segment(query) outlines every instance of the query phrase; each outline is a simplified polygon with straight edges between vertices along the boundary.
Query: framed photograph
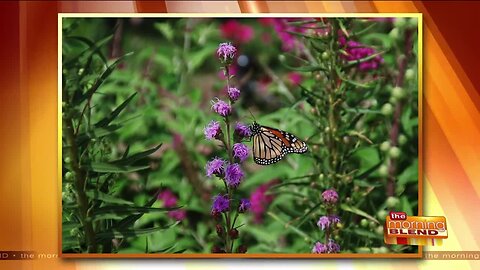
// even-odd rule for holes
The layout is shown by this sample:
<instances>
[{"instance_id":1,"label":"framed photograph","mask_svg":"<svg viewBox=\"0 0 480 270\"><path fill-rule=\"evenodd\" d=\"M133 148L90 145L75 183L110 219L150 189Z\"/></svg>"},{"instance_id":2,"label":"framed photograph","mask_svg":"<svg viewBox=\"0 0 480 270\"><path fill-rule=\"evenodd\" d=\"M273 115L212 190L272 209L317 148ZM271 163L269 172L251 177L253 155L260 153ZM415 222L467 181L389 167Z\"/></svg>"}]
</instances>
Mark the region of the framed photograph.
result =
<instances>
[{"instance_id":1,"label":"framed photograph","mask_svg":"<svg viewBox=\"0 0 480 270\"><path fill-rule=\"evenodd\" d=\"M420 13L397 14L241 14L235 15L199 14L59 14L59 137L61 193L61 256L66 258L137 257L190 258L421 258L421 246L386 244L384 238L384 223L390 211L404 212L408 215L422 215L422 102L422 17Z\"/></svg>"}]
</instances>

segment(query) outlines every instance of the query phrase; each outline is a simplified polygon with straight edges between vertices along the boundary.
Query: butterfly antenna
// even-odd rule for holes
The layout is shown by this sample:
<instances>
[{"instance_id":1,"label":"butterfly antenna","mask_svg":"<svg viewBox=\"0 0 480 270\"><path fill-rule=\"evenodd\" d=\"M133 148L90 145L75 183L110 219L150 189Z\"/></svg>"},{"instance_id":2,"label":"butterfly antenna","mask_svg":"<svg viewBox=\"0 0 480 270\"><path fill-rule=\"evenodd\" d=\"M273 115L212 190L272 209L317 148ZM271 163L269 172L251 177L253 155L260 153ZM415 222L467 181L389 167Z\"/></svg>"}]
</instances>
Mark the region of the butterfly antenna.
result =
<instances>
[{"instance_id":1,"label":"butterfly antenna","mask_svg":"<svg viewBox=\"0 0 480 270\"><path fill-rule=\"evenodd\" d=\"M250 110L249 108L248 110L254 122L256 122L256 120L253 114Z\"/></svg>"}]
</instances>

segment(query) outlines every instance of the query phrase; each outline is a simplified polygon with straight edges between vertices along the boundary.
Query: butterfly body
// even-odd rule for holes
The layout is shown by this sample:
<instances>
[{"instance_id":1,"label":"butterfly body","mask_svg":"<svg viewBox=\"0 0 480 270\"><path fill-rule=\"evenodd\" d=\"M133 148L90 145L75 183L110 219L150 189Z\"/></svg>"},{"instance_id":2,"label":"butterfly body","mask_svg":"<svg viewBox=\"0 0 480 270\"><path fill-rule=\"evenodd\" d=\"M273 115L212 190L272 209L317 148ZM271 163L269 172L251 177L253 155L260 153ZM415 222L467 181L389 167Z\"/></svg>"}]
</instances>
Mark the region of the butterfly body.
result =
<instances>
[{"instance_id":1,"label":"butterfly body","mask_svg":"<svg viewBox=\"0 0 480 270\"><path fill-rule=\"evenodd\" d=\"M280 161L286 154L293 153L301 154L306 152L308 148L305 142L302 141L292 134L278 129L259 125L258 123L254 122L250 128L252 132L253 144L253 152L254 160L257 164L264 165L269 165Z\"/></svg>"}]
</instances>

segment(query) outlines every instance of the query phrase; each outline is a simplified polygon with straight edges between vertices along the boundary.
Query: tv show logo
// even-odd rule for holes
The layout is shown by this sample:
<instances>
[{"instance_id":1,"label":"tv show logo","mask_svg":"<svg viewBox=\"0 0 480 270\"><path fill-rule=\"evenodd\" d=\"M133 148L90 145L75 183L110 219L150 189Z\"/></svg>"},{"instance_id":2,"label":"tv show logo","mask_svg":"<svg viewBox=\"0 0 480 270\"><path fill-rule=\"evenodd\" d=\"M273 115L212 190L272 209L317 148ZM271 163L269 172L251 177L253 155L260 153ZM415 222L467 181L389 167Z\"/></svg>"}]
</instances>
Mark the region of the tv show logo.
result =
<instances>
[{"instance_id":1,"label":"tv show logo","mask_svg":"<svg viewBox=\"0 0 480 270\"><path fill-rule=\"evenodd\" d=\"M404 212L396 212L392 211L386 218L384 229L384 240L386 244L418 245L442 245L443 239L447 239L448 235L447 226L445 217L438 216L434 217L413 216L409 216Z\"/></svg>"}]
</instances>

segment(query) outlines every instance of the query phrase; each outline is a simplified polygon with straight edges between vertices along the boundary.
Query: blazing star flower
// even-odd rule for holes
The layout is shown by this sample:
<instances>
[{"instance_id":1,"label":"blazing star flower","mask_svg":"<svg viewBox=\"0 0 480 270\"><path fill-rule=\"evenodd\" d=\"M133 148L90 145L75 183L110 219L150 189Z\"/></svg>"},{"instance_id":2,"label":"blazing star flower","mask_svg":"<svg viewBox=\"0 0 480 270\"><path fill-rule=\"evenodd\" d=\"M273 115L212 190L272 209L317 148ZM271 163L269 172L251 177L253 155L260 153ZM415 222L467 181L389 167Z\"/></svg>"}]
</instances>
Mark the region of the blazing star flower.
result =
<instances>
[{"instance_id":1,"label":"blazing star flower","mask_svg":"<svg viewBox=\"0 0 480 270\"><path fill-rule=\"evenodd\" d=\"M177 206L177 197L169 190L165 190L161 192L160 192L156 199L163 201L163 206L167 208L172 208ZM175 210L169 211L167 215L171 218L180 221L186 218L186 211L184 210L179 209Z\"/></svg>"},{"instance_id":2,"label":"blazing star flower","mask_svg":"<svg viewBox=\"0 0 480 270\"><path fill-rule=\"evenodd\" d=\"M242 24L240 23L236 20L229 20L224 23L220 25L220 30L222 34L223 37L227 39L231 39L236 41L239 43L245 43L250 41L253 37L253 28L247 25Z\"/></svg>"},{"instance_id":3,"label":"blazing star flower","mask_svg":"<svg viewBox=\"0 0 480 270\"><path fill-rule=\"evenodd\" d=\"M324 230L330 226L331 222L330 218L327 216L324 216L320 217L317 223L317 226L323 230Z\"/></svg>"},{"instance_id":4,"label":"blazing star flower","mask_svg":"<svg viewBox=\"0 0 480 270\"><path fill-rule=\"evenodd\" d=\"M208 162L206 166L206 176L208 177L212 177L210 176L215 175L221 177L224 175L225 165L225 161L222 159L218 158L214 158L214 159Z\"/></svg>"},{"instance_id":5,"label":"blazing star flower","mask_svg":"<svg viewBox=\"0 0 480 270\"><path fill-rule=\"evenodd\" d=\"M240 201L239 207L238 208L238 212L243 213L247 211L251 208L251 205L250 200L246 199L247 198L242 198Z\"/></svg>"},{"instance_id":6,"label":"blazing star flower","mask_svg":"<svg viewBox=\"0 0 480 270\"><path fill-rule=\"evenodd\" d=\"M240 90L234 87L231 87L227 90L230 100L233 102L237 101L240 96Z\"/></svg>"},{"instance_id":7,"label":"blazing star flower","mask_svg":"<svg viewBox=\"0 0 480 270\"><path fill-rule=\"evenodd\" d=\"M204 134L207 140L211 140L215 138L219 138L219 137L222 132L219 122L212 120L204 129Z\"/></svg>"},{"instance_id":8,"label":"blazing star flower","mask_svg":"<svg viewBox=\"0 0 480 270\"><path fill-rule=\"evenodd\" d=\"M274 185L278 183L278 180L273 180L261 185L251 193L250 199L251 203L251 211L254 215L254 222L258 224L263 221L263 216L266 211L267 207L271 204L275 196L271 194L266 194L269 188Z\"/></svg>"},{"instance_id":9,"label":"blazing star flower","mask_svg":"<svg viewBox=\"0 0 480 270\"><path fill-rule=\"evenodd\" d=\"M290 82L294 85L297 85L301 83L302 81L302 75L299 73L295 72L291 72L288 74L288 78Z\"/></svg>"},{"instance_id":10,"label":"blazing star flower","mask_svg":"<svg viewBox=\"0 0 480 270\"><path fill-rule=\"evenodd\" d=\"M312 252L314 254L318 254L327 253L328 249L327 245L324 244L319 242L316 242L313 247Z\"/></svg>"},{"instance_id":11,"label":"blazing star flower","mask_svg":"<svg viewBox=\"0 0 480 270\"><path fill-rule=\"evenodd\" d=\"M338 199L338 193L333 189L327 189L329 190L325 190L322 194L323 201L326 203L330 203L334 204L337 203Z\"/></svg>"},{"instance_id":12,"label":"blazing star flower","mask_svg":"<svg viewBox=\"0 0 480 270\"><path fill-rule=\"evenodd\" d=\"M234 157L238 158L241 162L245 161L248 157L249 153L248 147L244 144L240 143L236 143L233 147L233 151Z\"/></svg>"},{"instance_id":13,"label":"blazing star flower","mask_svg":"<svg viewBox=\"0 0 480 270\"><path fill-rule=\"evenodd\" d=\"M186 217L186 211L184 210L179 209L171 211L168 212L168 216L173 219L179 221L184 220Z\"/></svg>"},{"instance_id":14,"label":"blazing star flower","mask_svg":"<svg viewBox=\"0 0 480 270\"><path fill-rule=\"evenodd\" d=\"M327 245L328 253L339 253L340 251L340 246L336 243L335 243L333 239L329 239L329 241Z\"/></svg>"},{"instance_id":15,"label":"blazing star flower","mask_svg":"<svg viewBox=\"0 0 480 270\"><path fill-rule=\"evenodd\" d=\"M237 163L233 163L228 165L225 171L225 180L230 187L237 187L241 182L243 180L244 174L240 167L241 166Z\"/></svg>"},{"instance_id":16,"label":"blazing star flower","mask_svg":"<svg viewBox=\"0 0 480 270\"><path fill-rule=\"evenodd\" d=\"M360 60L373 55L377 53L376 50L361 43L356 41L351 40L347 40L343 31L339 30L338 37L339 44L345 49L346 54L341 57L347 61L355 61ZM385 61L380 55L377 55L367 61L363 61L357 65L361 71L367 71L376 69Z\"/></svg>"},{"instance_id":17,"label":"blazing star flower","mask_svg":"<svg viewBox=\"0 0 480 270\"><path fill-rule=\"evenodd\" d=\"M228 195L218 195L214 197L211 212L213 213L211 214L215 214L222 213L228 211L230 204L228 197Z\"/></svg>"},{"instance_id":18,"label":"blazing star flower","mask_svg":"<svg viewBox=\"0 0 480 270\"><path fill-rule=\"evenodd\" d=\"M340 223L340 218L338 216L334 215L330 215L328 218L330 219L330 222L332 226L338 223Z\"/></svg>"},{"instance_id":19,"label":"blazing star flower","mask_svg":"<svg viewBox=\"0 0 480 270\"><path fill-rule=\"evenodd\" d=\"M249 126L242 123L237 122L235 128L234 132L238 137L243 138L251 137L252 134L250 129Z\"/></svg>"},{"instance_id":20,"label":"blazing star flower","mask_svg":"<svg viewBox=\"0 0 480 270\"><path fill-rule=\"evenodd\" d=\"M227 62L232 61L235 56L237 50L235 46L234 46L230 43L220 43L218 48L217 51L217 55L222 62Z\"/></svg>"},{"instance_id":21,"label":"blazing star flower","mask_svg":"<svg viewBox=\"0 0 480 270\"><path fill-rule=\"evenodd\" d=\"M225 117L230 115L232 111L232 109L230 105L223 101L217 98L217 101L213 103L212 108L213 110L221 116Z\"/></svg>"},{"instance_id":22,"label":"blazing star flower","mask_svg":"<svg viewBox=\"0 0 480 270\"><path fill-rule=\"evenodd\" d=\"M163 206L168 208L175 207L177 204L177 197L169 190L164 190L158 194L157 199L163 201Z\"/></svg>"}]
</instances>

